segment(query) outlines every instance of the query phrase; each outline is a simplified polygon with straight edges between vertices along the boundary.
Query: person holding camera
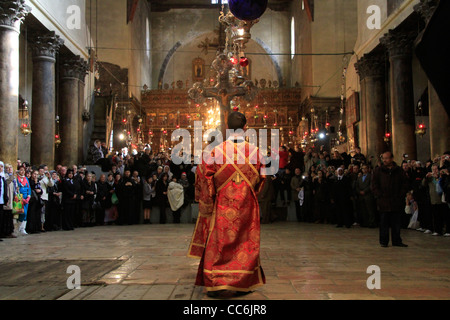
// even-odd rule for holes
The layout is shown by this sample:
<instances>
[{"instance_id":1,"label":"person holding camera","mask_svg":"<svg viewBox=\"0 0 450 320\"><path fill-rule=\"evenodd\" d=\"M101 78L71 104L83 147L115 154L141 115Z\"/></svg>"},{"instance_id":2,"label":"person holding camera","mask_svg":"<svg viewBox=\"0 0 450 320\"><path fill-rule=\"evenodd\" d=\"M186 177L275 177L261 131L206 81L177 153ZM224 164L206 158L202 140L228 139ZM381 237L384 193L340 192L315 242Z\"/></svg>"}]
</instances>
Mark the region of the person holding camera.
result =
<instances>
[{"instance_id":1,"label":"person holding camera","mask_svg":"<svg viewBox=\"0 0 450 320\"><path fill-rule=\"evenodd\" d=\"M423 181L423 185L428 187L429 194L431 203L432 231L432 236L437 236L442 235L443 229L443 221L445 213L446 208L446 204L442 202L442 192L439 181L440 179L439 165L436 163L432 165L432 171L427 173L425 178Z\"/></svg>"}]
</instances>

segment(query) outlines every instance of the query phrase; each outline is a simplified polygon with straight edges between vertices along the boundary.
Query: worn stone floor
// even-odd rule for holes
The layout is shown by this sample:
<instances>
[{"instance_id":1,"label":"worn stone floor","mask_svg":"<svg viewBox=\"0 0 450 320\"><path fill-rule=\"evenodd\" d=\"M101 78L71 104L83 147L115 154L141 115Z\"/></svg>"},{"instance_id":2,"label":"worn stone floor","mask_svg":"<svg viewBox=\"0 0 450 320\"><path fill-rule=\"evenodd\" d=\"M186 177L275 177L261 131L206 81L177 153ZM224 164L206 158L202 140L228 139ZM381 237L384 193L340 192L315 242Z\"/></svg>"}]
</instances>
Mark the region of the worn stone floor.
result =
<instances>
[{"instance_id":1,"label":"worn stone floor","mask_svg":"<svg viewBox=\"0 0 450 320\"><path fill-rule=\"evenodd\" d=\"M208 299L201 288L193 286L199 261L185 257L194 226L194 224L162 225L111 226L79 229L68 232L54 232L4 240L0 245L0 299L5 300L114 300L199 300ZM409 248L381 248L378 244L378 230L355 227L351 229L337 229L330 225L301 224L291 221L262 226L261 243L261 261L268 283L253 293L238 299L261 300L314 300L441 299L446 300L450 298L450 238L436 237L409 230L402 230L402 238ZM71 275L66 269L73 265L79 266L81 273L81 290L68 290L66 282ZM372 275L367 273L368 266L379 265L381 289L368 290L367 279Z\"/></svg>"}]
</instances>

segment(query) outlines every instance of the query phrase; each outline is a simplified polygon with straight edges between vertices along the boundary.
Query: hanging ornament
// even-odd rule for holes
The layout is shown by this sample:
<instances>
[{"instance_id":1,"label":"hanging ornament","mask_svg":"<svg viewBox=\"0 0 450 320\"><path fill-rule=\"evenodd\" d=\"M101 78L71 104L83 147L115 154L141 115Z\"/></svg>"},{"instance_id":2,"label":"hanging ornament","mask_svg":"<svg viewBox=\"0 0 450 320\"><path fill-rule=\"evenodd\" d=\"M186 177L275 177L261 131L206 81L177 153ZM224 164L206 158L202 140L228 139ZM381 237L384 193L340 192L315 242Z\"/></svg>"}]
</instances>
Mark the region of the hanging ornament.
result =
<instances>
[{"instance_id":1,"label":"hanging ornament","mask_svg":"<svg viewBox=\"0 0 450 320\"><path fill-rule=\"evenodd\" d=\"M243 57L240 59L240 63L241 67L246 68L249 64L249 60L247 59L249 58Z\"/></svg>"},{"instance_id":2,"label":"hanging ornament","mask_svg":"<svg viewBox=\"0 0 450 320\"><path fill-rule=\"evenodd\" d=\"M56 116L56 127L55 142L55 146L58 148L62 142L61 139L59 125L60 120L59 116Z\"/></svg>"},{"instance_id":3,"label":"hanging ornament","mask_svg":"<svg viewBox=\"0 0 450 320\"><path fill-rule=\"evenodd\" d=\"M28 105L28 101L26 100L25 100L22 105L19 109L20 127L20 128L22 135L27 136L31 134L32 133L30 121Z\"/></svg>"},{"instance_id":4,"label":"hanging ornament","mask_svg":"<svg viewBox=\"0 0 450 320\"><path fill-rule=\"evenodd\" d=\"M266 10L268 5L268 0L229 0L228 2L231 13L237 18L241 20L248 21L256 20L262 16Z\"/></svg>"},{"instance_id":5,"label":"hanging ornament","mask_svg":"<svg viewBox=\"0 0 450 320\"><path fill-rule=\"evenodd\" d=\"M415 134L420 136L422 137L426 134L427 130L426 126L423 122L419 122L417 125L416 129ZM419 101L417 109L417 116L422 117L422 101Z\"/></svg>"}]
</instances>

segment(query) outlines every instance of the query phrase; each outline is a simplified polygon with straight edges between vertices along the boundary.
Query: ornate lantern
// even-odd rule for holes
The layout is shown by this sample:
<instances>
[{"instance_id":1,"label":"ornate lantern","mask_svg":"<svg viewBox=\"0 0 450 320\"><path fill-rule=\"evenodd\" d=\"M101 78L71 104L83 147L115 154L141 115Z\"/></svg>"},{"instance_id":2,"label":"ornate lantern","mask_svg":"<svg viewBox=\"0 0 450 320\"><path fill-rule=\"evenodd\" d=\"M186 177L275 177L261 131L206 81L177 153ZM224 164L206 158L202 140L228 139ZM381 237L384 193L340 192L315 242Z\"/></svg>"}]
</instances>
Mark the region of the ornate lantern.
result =
<instances>
[{"instance_id":1,"label":"ornate lantern","mask_svg":"<svg viewBox=\"0 0 450 320\"><path fill-rule=\"evenodd\" d=\"M19 117L20 127L21 133L25 136L29 136L32 132L31 127L29 113L28 102L26 99L22 104L19 109Z\"/></svg>"}]
</instances>

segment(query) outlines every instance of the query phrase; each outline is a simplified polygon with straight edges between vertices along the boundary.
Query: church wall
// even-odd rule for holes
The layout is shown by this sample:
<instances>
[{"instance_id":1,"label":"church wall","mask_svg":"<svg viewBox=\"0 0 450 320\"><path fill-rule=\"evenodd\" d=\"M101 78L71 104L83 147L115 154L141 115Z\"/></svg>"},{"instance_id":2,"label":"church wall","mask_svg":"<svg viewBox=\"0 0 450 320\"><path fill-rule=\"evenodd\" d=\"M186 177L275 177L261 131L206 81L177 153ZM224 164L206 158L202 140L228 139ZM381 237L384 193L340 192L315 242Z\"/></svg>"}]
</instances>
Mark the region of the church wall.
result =
<instances>
[{"instance_id":1,"label":"church wall","mask_svg":"<svg viewBox=\"0 0 450 320\"><path fill-rule=\"evenodd\" d=\"M87 15L86 20L89 25L92 34L93 42L97 48L97 54L99 61L103 61L118 65L123 68L129 68L130 62L130 26L126 24L127 18L127 13L126 0L109 0L107 1L93 1L91 6L91 1L87 1Z\"/></svg>"},{"instance_id":2,"label":"church wall","mask_svg":"<svg viewBox=\"0 0 450 320\"><path fill-rule=\"evenodd\" d=\"M32 9L31 14L37 18L46 28L57 33L65 41L64 45L72 52L76 55L79 55L86 59L88 58L89 35L89 31L85 22L86 12L86 0L60 0L56 1L52 0L27 0L26 2ZM78 11L73 11L79 9L80 16L80 25L73 25L74 20L73 17L77 16Z\"/></svg>"},{"instance_id":3,"label":"church wall","mask_svg":"<svg viewBox=\"0 0 450 320\"><path fill-rule=\"evenodd\" d=\"M217 48L211 48L209 53L206 57L197 46L208 37L211 42L218 36L211 31L219 28L219 11L215 9L192 10L188 9L174 9L167 12L157 12L152 14L152 63L153 67L152 88L157 90L161 69L165 70L164 83L170 84L179 80L184 82L188 80L192 84L192 75L186 80L187 76L192 74L192 60L200 55L209 65L215 54ZM289 33L290 23L288 12L278 12L268 9L259 22L251 30L252 38L255 42L249 43L245 51L249 53L248 57L253 61L252 80L264 78L268 81L280 80L277 73L281 73L282 78L288 85L290 81L290 61L289 56L276 54L278 53L289 53L290 40ZM268 64L274 66L269 56L251 55L251 53L265 53L262 47L266 47L273 53L272 57L279 67L278 72L275 67L267 69L260 67Z\"/></svg>"},{"instance_id":4,"label":"church wall","mask_svg":"<svg viewBox=\"0 0 450 320\"><path fill-rule=\"evenodd\" d=\"M356 0L326 0L315 2L314 13L314 22L310 21L307 11L302 9L301 1L292 3L292 14L295 20L296 54L327 53L343 53L352 51L357 37L357 28L355 27L357 19ZM292 66L292 83L298 82L303 87L303 99L309 96L324 97L338 97L341 93L343 62L343 55L330 56L306 55L293 57Z\"/></svg>"},{"instance_id":5,"label":"church wall","mask_svg":"<svg viewBox=\"0 0 450 320\"><path fill-rule=\"evenodd\" d=\"M307 12L301 8L301 1L294 1L292 5L292 15L294 18L295 28L294 26L295 34L295 54L304 53L312 53L312 35L311 33L312 23L309 19ZM299 83L302 88L302 101L309 96L313 95L313 71L312 56L308 55L304 56L299 55L292 58L292 75L291 86L295 86L295 83Z\"/></svg>"},{"instance_id":6,"label":"church wall","mask_svg":"<svg viewBox=\"0 0 450 320\"><path fill-rule=\"evenodd\" d=\"M150 12L150 7L147 1L139 1L135 16L131 24L130 48L139 49L130 51L131 57L129 71L129 90L130 94L136 97L138 101L141 101L141 94L142 88L145 84L150 88L152 84L151 77L152 70L151 61L151 53Z\"/></svg>"},{"instance_id":7,"label":"church wall","mask_svg":"<svg viewBox=\"0 0 450 320\"><path fill-rule=\"evenodd\" d=\"M356 41L357 35L357 27L356 29L357 15L356 8L357 4L357 0L325 0L325 1L315 1L315 16L312 25L312 53L340 53L351 52ZM313 70L313 84L321 87L314 90L314 96L319 97L340 97L341 93L342 77L343 68L347 65L350 55L345 56L347 60L343 62L344 56L343 55L331 56L312 56Z\"/></svg>"},{"instance_id":8,"label":"church wall","mask_svg":"<svg viewBox=\"0 0 450 320\"><path fill-rule=\"evenodd\" d=\"M290 51L290 11L276 11L268 9L265 14L261 17L260 22L253 27L251 31L252 35L252 39L258 39L268 46L274 55L273 57L280 67L285 84L288 85L291 81L291 59L289 55ZM272 78L266 78L266 80L277 80L276 75L272 75ZM257 76L258 80L263 77ZM247 51L251 52L250 47ZM275 54L280 53L280 56Z\"/></svg>"},{"instance_id":9,"label":"church wall","mask_svg":"<svg viewBox=\"0 0 450 320\"><path fill-rule=\"evenodd\" d=\"M152 76L152 89L157 89L161 69L164 63L169 63L166 59L170 51L177 47L186 45L193 40L202 35L207 34L219 27L218 17L220 13L215 9L193 10L195 9L181 10L176 9L165 12L156 12L151 14L152 67L153 71ZM192 66L191 61L185 61L184 71L179 71L184 74L191 70ZM182 76L172 76L170 81L185 80ZM176 58L177 60L183 55L179 53ZM197 49L195 53L200 55L200 49Z\"/></svg>"},{"instance_id":10,"label":"church wall","mask_svg":"<svg viewBox=\"0 0 450 320\"><path fill-rule=\"evenodd\" d=\"M107 62L119 66L123 69L128 69L128 92L129 98L133 96L139 101L141 98L141 90L144 85L150 86L152 69L151 64L151 35L150 6L147 1L139 1L132 21L127 24L127 0L110 0L106 1L92 1L92 9L89 1L87 4L87 23L91 25L92 34L96 45L98 58L100 62Z\"/></svg>"}]
</instances>

